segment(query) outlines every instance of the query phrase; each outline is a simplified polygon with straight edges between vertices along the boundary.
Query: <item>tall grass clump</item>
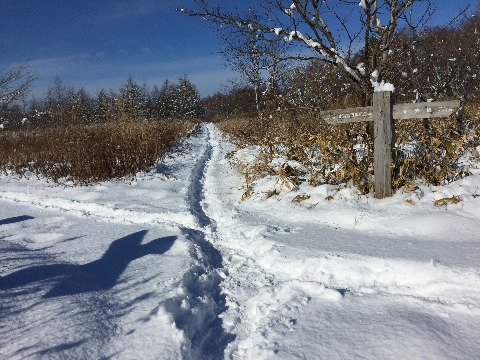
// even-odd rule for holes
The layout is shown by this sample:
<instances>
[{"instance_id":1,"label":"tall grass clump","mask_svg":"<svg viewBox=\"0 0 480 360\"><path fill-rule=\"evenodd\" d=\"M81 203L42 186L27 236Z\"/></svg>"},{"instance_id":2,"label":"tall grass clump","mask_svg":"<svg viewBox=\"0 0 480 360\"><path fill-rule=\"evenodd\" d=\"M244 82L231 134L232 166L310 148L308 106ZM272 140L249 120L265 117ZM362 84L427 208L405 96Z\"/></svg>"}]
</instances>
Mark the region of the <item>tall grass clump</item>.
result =
<instances>
[{"instance_id":1,"label":"tall grass clump","mask_svg":"<svg viewBox=\"0 0 480 360\"><path fill-rule=\"evenodd\" d=\"M367 123L356 123L336 125L329 125L314 111L293 110L274 113L267 118L250 117L232 118L218 124L219 128L225 133L240 147L251 145L258 145L258 155L255 162L236 166L244 173L246 184L244 197L251 196L253 189L251 184L255 179L268 175L274 175L290 188L305 182L315 186L322 184L351 184L365 194L372 190L374 177L373 170L374 165L372 126ZM472 160L478 161L477 148L480 144L480 125L478 120L466 121L463 131L451 117L446 119L431 119L426 125L420 120L409 120L395 121L396 131L396 146L393 152L392 168L394 189L413 189L418 181L432 185L444 184L462 177L468 174L468 162ZM470 109L479 109L474 106Z\"/></svg>"},{"instance_id":2,"label":"tall grass clump","mask_svg":"<svg viewBox=\"0 0 480 360\"><path fill-rule=\"evenodd\" d=\"M23 176L28 173L47 178L55 182L66 181L71 181L75 184L88 184L123 177L133 178L137 172L147 170L153 165L183 136L187 135L195 126L194 121L180 120L171 121L111 123L86 126L73 126L14 132L8 131L0 133L0 171L9 174L13 173Z\"/></svg>"}]
</instances>

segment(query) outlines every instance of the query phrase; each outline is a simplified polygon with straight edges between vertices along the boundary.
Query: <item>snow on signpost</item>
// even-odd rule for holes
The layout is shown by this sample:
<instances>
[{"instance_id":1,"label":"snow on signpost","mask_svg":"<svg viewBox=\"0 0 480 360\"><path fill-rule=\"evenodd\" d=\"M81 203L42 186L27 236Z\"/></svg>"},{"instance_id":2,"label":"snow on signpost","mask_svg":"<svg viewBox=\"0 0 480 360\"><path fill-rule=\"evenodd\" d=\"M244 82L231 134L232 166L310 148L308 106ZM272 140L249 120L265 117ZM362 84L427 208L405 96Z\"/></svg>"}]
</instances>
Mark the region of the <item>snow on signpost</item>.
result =
<instances>
[{"instance_id":1,"label":"snow on signpost","mask_svg":"<svg viewBox=\"0 0 480 360\"><path fill-rule=\"evenodd\" d=\"M388 91L374 92L373 102L373 106L326 111L319 112L321 116L328 124L337 124L370 121L374 121L374 166L375 188L375 197L379 199L392 196L392 176L390 166L392 159L392 150L395 142L394 125L393 120L404 119L412 119L441 118L449 116L460 107L460 101L454 101L434 102L393 105L393 99L392 92Z\"/></svg>"}]
</instances>

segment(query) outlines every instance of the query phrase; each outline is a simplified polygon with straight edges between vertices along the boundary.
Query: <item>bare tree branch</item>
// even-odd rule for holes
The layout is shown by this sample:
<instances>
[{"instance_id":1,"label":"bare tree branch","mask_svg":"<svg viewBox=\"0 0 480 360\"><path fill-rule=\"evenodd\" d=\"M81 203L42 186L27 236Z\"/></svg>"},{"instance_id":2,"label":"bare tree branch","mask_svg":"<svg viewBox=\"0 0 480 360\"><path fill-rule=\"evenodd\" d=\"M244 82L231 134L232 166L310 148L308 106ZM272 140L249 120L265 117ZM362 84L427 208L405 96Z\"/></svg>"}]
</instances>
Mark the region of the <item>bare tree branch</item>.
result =
<instances>
[{"instance_id":1,"label":"bare tree branch","mask_svg":"<svg viewBox=\"0 0 480 360\"><path fill-rule=\"evenodd\" d=\"M316 54L318 59L338 68L345 76L357 92L362 95L366 104L370 102L372 90L369 76L375 71L378 75L378 81L384 80L384 70L388 65L391 45L400 21L406 26L412 25L414 21L407 23L406 11L419 4L425 4L416 13L415 19L427 17L431 8L430 0L370 0L366 1L352 0L337 0L334 8L329 1L317 0L257 0L258 8L262 9L264 14L252 20L240 15L237 10L227 10L218 5L214 5L214 0L193 0L196 9L189 10L180 10L190 16L200 16L213 23L226 27L247 27L256 31L264 37L279 36L292 44L296 44ZM355 22L351 21L354 16L349 14L358 14ZM338 32L338 39L333 35ZM358 52L361 56L353 56Z\"/></svg>"},{"instance_id":2,"label":"bare tree branch","mask_svg":"<svg viewBox=\"0 0 480 360\"><path fill-rule=\"evenodd\" d=\"M32 84L37 78L30 70L27 61L15 67L5 67L0 70L0 109L3 110L7 108L11 104L16 101L23 99L31 88Z\"/></svg>"}]
</instances>

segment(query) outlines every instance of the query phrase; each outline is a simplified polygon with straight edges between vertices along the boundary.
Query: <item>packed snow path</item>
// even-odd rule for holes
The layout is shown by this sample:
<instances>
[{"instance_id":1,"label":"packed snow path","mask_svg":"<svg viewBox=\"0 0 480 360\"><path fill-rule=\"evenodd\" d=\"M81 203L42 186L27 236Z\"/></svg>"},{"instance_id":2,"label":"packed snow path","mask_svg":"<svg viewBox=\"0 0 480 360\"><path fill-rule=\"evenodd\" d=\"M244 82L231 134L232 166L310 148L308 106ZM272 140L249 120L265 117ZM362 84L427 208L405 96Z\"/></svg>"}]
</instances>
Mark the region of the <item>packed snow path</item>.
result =
<instances>
[{"instance_id":1,"label":"packed snow path","mask_svg":"<svg viewBox=\"0 0 480 360\"><path fill-rule=\"evenodd\" d=\"M2 325L0 329L0 358L59 358L92 359L96 358L143 359L222 359L227 345L235 336L224 331L220 315L226 308L220 285L222 278L222 256L207 238L213 223L203 211L201 201L203 194L203 174L211 153L207 128L200 127L191 138L180 145L155 169L130 184L120 181L84 188L68 187L63 189L41 181L3 179L0 195L0 240L2 263L0 278Z\"/></svg>"},{"instance_id":2,"label":"packed snow path","mask_svg":"<svg viewBox=\"0 0 480 360\"><path fill-rule=\"evenodd\" d=\"M286 359L343 358L470 359L480 353L480 217L477 197L451 210L431 208L427 203L413 207L399 198L381 201L348 198L313 208L297 206L284 198L241 202L239 190L242 180L231 168L225 156L232 148L213 125L202 125L155 169L132 182L117 181L86 188L69 187L59 188L40 180L0 179L0 358L117 359ZM478 178L459 184L465 192L474 191Z\"/></svg>"}]
</instances>

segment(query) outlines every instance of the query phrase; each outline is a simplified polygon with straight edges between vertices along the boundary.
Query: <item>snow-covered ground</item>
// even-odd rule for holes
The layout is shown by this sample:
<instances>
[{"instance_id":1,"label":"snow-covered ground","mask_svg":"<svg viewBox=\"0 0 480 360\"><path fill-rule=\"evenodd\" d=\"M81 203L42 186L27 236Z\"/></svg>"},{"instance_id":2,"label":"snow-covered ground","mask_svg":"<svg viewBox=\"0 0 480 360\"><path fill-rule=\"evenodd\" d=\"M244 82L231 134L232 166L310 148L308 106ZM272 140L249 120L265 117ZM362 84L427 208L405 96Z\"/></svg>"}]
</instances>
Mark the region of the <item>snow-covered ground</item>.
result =
<instances>
[{"instance_id":1,"label":"snow-covered ground","mask_svg":"<svg viewBox=\"0 0 480 360\"><path fill-rule=\"evenodd\" d=\"M133 182L115 181L87 187L55 186L41 179L0 178L0 359L31 359L318 359L475 359L480 351L480 173L443 187L418 189L414 194L399 194L381 201L357 194L353 189L328 186L298 188L263 200L261 190L272 190L274 182L266 180L257 184L257 195L240 202L242 179L230 166L224 154L233 149L213 125L203 125L159 165ZM435 200L455 197L460 203L433 204ZM291 200L301 193L311 197L298 204Z\"/></svg>"}]
</instances>

